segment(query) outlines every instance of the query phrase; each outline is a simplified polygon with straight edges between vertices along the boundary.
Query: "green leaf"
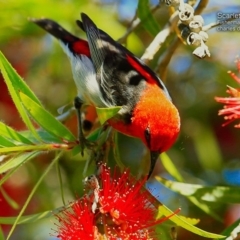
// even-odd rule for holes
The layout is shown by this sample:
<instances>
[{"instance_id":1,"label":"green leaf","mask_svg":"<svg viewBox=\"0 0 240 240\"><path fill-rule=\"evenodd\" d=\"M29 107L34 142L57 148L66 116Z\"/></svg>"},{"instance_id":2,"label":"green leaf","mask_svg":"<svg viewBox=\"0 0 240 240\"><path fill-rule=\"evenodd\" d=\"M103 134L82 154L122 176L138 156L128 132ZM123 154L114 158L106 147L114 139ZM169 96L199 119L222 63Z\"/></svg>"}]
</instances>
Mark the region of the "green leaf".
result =
<instances>
[{"instance_id":1,"label":"green leaf","mask_svg":"<svg viewBox=\"0 0 240 240\"><path fill-rule=\"evenodd\" d=\"M0 240L4 240L4 236L1 226L0 227Z\"/></svg>"},{"instance_id":2,"label":"green leaf","mask_svg":"<svg viewBox=\"0 0 240 240\"><path fill-rule=\"evenodd\" d=\"M197 227L192 225L189 221L189 220L184 217L179 216L175 214L170 218L168 219L171 221L187 230L203 237L210 238L218 239L219 238L224 238L225 236L220 235L212 233L207 232ZM164 205L160 206L159 207L159 212L163 214L163 215L167 217L168 216L173 214L173 212Z\"/></svg>"},{"instance_id":3,"label":"green leaf","mask_svg":"<svg viewBox=\"0 0 240 240\"><path fill-rule=\"evenodd\" d=\"M51 217L60 212L64 210L65 209L64 207L60 207L53 210L45 211L40 213L34 214L29 215L21 216L18 221L17 224L22 224L33 223L43 219ZM17 217L0 217L0 224L6 224L11 225L15 222Z\"/></svg>"},{"instance_id":4,"label":"green leaf","mask_svg":"<svg viewBox=\"0 0 240 240\"><path fill-rule=\"evenodd\" d=\"M90 133L87 137L87 138L89 141L93 141L93 142L98 140L98 139L100 136L102 131L102 127L100 127L96 129Z\"/></svg>"},{"instance_id":5,"label":"green leaf","mask_svg":"<svg viewBox=\"0 0 240 240\"><path fill-rule=\"evenodd\" d=\"M210 187L202 185L196 184L192 184L177 182L169 180L164 179L160 177L157 177L157 180L163 184L166 187L182 195L187 196L194 196L198 199L200 199L204 201L212 202L233 203L240 203L240 187L232 187L218 186Z\"/></svg>"},{"instance_id":6,"label":"green leaf","mask_svg":"<svg viewBox=\"0 0 240 240\"><path fill-rule=\"evenodd\" d=\"M154 18L151 12L149 4L149 0L139 0L138 4L138 8L137 10L138 16L141 20L141 24L151 35L156 36L160 31L161 30L157 22Z\"/></svg>"},{"instance_id":7,"label":"green leaf","mask_svg":"<svg viewBox=\"0 0 240 240\"><path fill-rule=\"evenodd\" d=\"M1 135L7 138L12 139L20 143L31 144L33 143L28 139L28 138L24 136L20 133L16 131L10 127L6 125L2 122L0 122L0 129Z\"/></svg>"},{"instance_id":8,"label":"green leaf","mask_svg":"<svg viewBox=\"0 0 240 240\"><path fill-rule=\"evenodd\" d=\"M6 77L5 80L8 87L9 87L9 84L12 85L10 88L12 88L12 86L14 86L15 90L15 92L21 91L22 92L34 101L40 105L41 105L41 103L34 93L31 90L23 80L18 74L16 71L7 60L4 56L2 52L0 52L0 68L2 72L4 77ZM10 89L9 90L10 92Z\"/></svg>"},{"instance_id":9,"label":"green leaf","mask_svg":"<svg viewBox=\"0 0 240 240\"><path fill-rule=\"evenodd\" d=\"M119 168L122 170L124 169L125 165L124 165L120 156L121 156L119 148L119 133L116 131L114 131L113 139L114 143L113 154L114 154L114 158Z\"/></svg>"},{"instance_id":10,"label":"green leaf","mask_svg":"<svg viewBox=\"0 0 240 240\"><path fill-rule=\"evenodd\" d=\"M15 220L13 225L8 235L6 240L9 240L16 226L22 215L26 209L29 203L33 196L40 184L43 180L46 175L47 175L50 170L58 160L62 154L64 152L62 151L56 156L43 173L35 185L28 197L21 210L19 214Z\"/></svg>"},{"instance_id":11,"label":"green leaf","mask_svg":"<svg viewBox=\"0 0 240 240\"><path fill-rule=\"evenodd\" d=\"M161 156L162 163L165 168L174 178L180 182L183 182L183 178L180 173L171 160L166 153L162 153ZM188 200L190 201L203 211L210 215L217 220L221 222L222 222L222 220L217 214L213 212L209 205L199 201L195 196L187 196Z\"/></svg>"},{"instance_id":12,"label":"green leaf","mask_svg":"<svg viewBox=\"0 0 240 240\"><path fill-rule=\"evenodd\" d=\"M20 92L19 94L24 106L33 119L44 129L55 136L59 137L60 139L64 139L71 142L76 141L75 137L62 123L55 119L56 118L52 115L41 106L34 101L26 95L24 93Z\"/></svg>"},{"instance_id":13,"label":"green leaf","mask_svg":"<svg viewBox=\"0 0 240 240\"><path fill-rule=\"evenodd\" d=\"M183 180L183 179L177 168L175 166L172 161L166 153L163 153L160 155L162 163L164 167L170 175L180 182L184 181Z\"/></svg>"},{"instance_id":14,"label":"green leaf","mask_svg":"<svg viewBox=\"0 0 240 240\"><path fill-rule=\"evenodd\" d=\"M6 125L2 122L0 122L0 128L1 136L3 136L9 139L12 139L19 142L20 143L28 144L32 144L32 143L29 139L25 137L21 134L16 131L10 127Z\"/></svg>"},{"instance_id":15,"label":"green leaf","mask_svg":"<svg viewBox=\"0 0 240 240\"><path fill-rule=\"evenodd\" d=\"M39 138L35 129L26 112L20 101L19 95L19 91L20 91L26 94L30 98L38 104L40 104L39 100L37 98L34 94L22 79L13 68L1 52L0 53L0 69L1 71L7 86L10 94L16 107L18 110L24 122L28 128L34 135L38 140Z\"/></svg>"},{"instance_id":16,"label":"green leaf","mask_svg":"<svg viewBox=\"0 0 240 240\"><path fill-rule=\"evenodd\" d=\"M232 233L236 233L233 235L236 235L240 233L240 219L239 219L236 221L225 229L225 230L221 233L229 238L226 239L231 240L237 239L236 240L238 239L236 238L232 235Z\"/></svg>"},{"instance_id":17,"label":"green leaf","mask_svg":"<svg viewBox=\"0 0 240 240\"><path fill-rule=\"evenodd\" d=\"M7 172L7 171L20 165L21 165L39 154L39 152L29 152L27 153L26 153L12 157L11 159L0 165L0 174L3 173Z\"/></svg>"},{"instance_id":18,"label":"green leaf","mask_svg":"<svg viewBox=\"0 0 240 240\"><path fill-rule=\"evenodd\" d=\"M41 213L37 214L36 214L25 216L20 217L17 223L18 224L32 223L45 218L51 217L53 215L52 212L53 211L48 211L44 212ZM16 221L17 217L0 217L0 223L3 224L7 224L12 225Z\"/></svg>"},{"instance_id":19,"label":"green leaf","mask_svg":"<svg viewBox=\"0 0 240 240\"><path fill-rule=\"evenodd\" d=\"M122 107L118 106L114 107L108 108L98 108L97 106L96 110L100 123L103 124L108 120L116 115Z\"/></svg>"},{"instance_id":20,"label":"green leaf","mask_svg":"<svg viewBox=\"0 0 240 240\"><path fill-rule=\"evenodd\" d=\"M2 175L2 178L0 180L0 186L10 178L21 166L21 165L16 166L18 167L13 168L6 173Z\"/></svg>"},{"instance_id":21,"label":"green leaf","mask_svg":"<svg viewBox=\"0 0 240 240\"><path fill-rule=\"evenodd\" d=\"M66 143L62 144L55 143L53 144L49 143L51 144L46 144L28 145L21 145L9 147L6 147L0 148L0 154L7 154L14 153L31 152L36 150L41 151L46 151L60 149L69 149L69 145L65 144Z\"/></svg>"},{"instance_id":22,"label":"green leaf","mask_svg":"<svg viewBox=\"0 0 240 240\"><path fill-rule=\"evenodd\" d=\"M0 191L2 195L8 204L14 209L18 209L19 207L18 203L11 198L2 187L0 187Z\"/></svg>"},{"instance_id":23,"label":"green leaf","mask_svg":"<svg viewBox=\"0 0 240 240\"><path fill-rule=\"evenodd\" d=\"M61 195L62 201L65 206L66 204L66 202L64 196L64 191L63 182L61 170L59 163L58 161L56 164L57 172L59 180Z\"/></svg>"},{"instance_id":24,"label":"green leaf","mask_svg":"<svg viewBox=\"0 0 240 240\"><path fill-rule=\"evenodd\" d=\"M11 141L0 135L0 147L11 147L16 145L12 142L14 141Z\"/></svg>"}]
</instances>

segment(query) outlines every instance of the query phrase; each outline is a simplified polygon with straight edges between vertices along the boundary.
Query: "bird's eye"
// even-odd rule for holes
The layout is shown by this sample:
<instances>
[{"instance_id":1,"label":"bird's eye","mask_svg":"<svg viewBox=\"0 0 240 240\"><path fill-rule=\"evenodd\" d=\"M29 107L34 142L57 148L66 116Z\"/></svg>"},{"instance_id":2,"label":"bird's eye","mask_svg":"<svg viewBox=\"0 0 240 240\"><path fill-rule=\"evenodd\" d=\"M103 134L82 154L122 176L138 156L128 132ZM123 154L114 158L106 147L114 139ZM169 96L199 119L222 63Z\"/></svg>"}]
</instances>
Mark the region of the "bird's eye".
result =
<instances>
[{"instance_id":1,"label":"bird's eye","mask_svg":"<svg viewBox=\"0 0 240 240\"><path fill-rule=\"evenodd\" d=\"M149 148L150 148L151 140L151 134L149 126L145 129L145 132L144 133L146 141Z\"/></svg>"},{"instance_id":2,"label":"bird's eye","mask_svg":"<svg viewBox=\"0 0 240 240\"><path fill-rule=\"evenodd\" d=\"M129 81L130 85L132 85L137 86L140 82L142 80L142 76L140 75L134 75L136 76L132 76Z\"/></svg>"}]
</instances>

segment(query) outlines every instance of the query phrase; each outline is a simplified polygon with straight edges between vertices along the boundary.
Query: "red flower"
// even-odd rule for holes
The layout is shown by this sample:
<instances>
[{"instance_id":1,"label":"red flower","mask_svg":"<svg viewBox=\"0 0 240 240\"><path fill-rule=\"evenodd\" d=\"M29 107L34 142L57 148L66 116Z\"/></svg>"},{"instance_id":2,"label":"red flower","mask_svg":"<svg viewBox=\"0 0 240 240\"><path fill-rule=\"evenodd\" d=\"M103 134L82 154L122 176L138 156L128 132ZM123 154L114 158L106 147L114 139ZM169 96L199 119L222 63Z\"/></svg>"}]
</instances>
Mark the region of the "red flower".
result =
<instances>
[{"instance_id":1,"label":"red flower","mask_svg":"<svg viewBox=\"0 0 240 240\"><path fill-rule=\"evenodd\" d=\"M130 176L129 170L125 171L119 178L115 167L115 169L112 179L110 176L110 170L103 166L101 174L102 187L99 192L99 203L100 205L99 210L104 216L104 224L107 230L107 235L109 239L119 239L126 240L130 239L134 240L141 239L153 239L155 232L153 226L158 224L168 219L167 218L156 220L155 216L157 211L153 204L153 199L150 193L143 187L146 181L146 178L139 181Z\"/></svg>"},{"instance_id":2,"label":"red flower","mask_svg":"<svg viewBox=\"0 0 240 240\"><path fill-rule=\"evenodd\" d=\"M224 119L228 121L222 125L224 126L228 124L237 119L240 119L240 89L236 89L229 86L228 85L228 90L226 91L229 95L230 93L230 97L215 97L215 100L218 102L225 104L223 109L219 111L219 115L225 115ZM229 72L230 76L237 82L240 84L240 78L236 76L236 74L230 71ZM238 71L240 72L240 59L237 59L236 63ZM236 128L240 128L240 123L235 125Z\"/></svg>"},{"instance_id":3,"label":"red flower","mask_svg":"<svg viewBox=\"0 0 240 240\"><path fill-rule=\"evenodd\" d=\"M162 219L156 220L155 216L157 212L157 208L153 204L155 200L147 190L143 187L146 181L146 178L139 181L130 176L129 169L120 175L115 167L113 176L111 178L110 169L103 165L102 164L100 168L101 172L98 180L97 176L91 176L85 179L86 185L89 191L85 196L73 204L70 210L66 210L61 214L57 216L59 222L58 231L58 237L62 240L72 240L83 239L96 240L100 239L119 240L154 240L156 235L154 228L154 226L166 220L171 216Z\"/></svg>"},{"instance_id":4,"label":"red flower","mask_svg":"<svg viewBox=\"0 0 240 240\"><path fill-rule=\"evenodd\" d=\"M97 237L96 239L97 233L97 229L95 225L94 219L94 215L91 210L91 208L86 197L82 197L84 198L80 199L74 203L73 204L69 210L64 211L58 215L57 216L58 222L59 220L58 230L57 228L58 236L56 236L62 240L77 240L82 239L91 240L98 239Z\"/></svg>"}]
</instances>

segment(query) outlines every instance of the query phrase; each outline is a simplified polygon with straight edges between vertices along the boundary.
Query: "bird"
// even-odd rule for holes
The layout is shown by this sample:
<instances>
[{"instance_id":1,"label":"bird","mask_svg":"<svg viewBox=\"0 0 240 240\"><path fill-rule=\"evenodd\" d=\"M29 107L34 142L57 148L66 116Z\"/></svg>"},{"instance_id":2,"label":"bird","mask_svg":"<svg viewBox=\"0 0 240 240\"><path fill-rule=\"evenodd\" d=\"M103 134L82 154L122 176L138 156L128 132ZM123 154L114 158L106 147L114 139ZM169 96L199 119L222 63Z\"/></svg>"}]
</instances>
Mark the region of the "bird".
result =
<instances>
[{"instance_id":1,"label":"bird","mask_svg":"<svg viewBox=\"0 0 240 240\"><path fill-rule=\"evenodd\" d=\"M76 19L76 23L80 29L86 33L87 40L82 39L72 34L53 20L47 18L33 19L30 20L59 40L60 44L70 60L73 76L77 89L77 97L75 101L76 108L81 108L83 104L107 108L121 106L117 114L107 121L109 125L116 130L128 136L139 138L150 151L150 165L147 178L151 176L155 165L160 153L164 152L172 146L178 137L180 130L180 118L179 111L173 103L169 93L165 85L153 70L126 48L111 37L105 32L97 27L87 14L81 13L81 21Z\"/></svg>"}]
</instances>

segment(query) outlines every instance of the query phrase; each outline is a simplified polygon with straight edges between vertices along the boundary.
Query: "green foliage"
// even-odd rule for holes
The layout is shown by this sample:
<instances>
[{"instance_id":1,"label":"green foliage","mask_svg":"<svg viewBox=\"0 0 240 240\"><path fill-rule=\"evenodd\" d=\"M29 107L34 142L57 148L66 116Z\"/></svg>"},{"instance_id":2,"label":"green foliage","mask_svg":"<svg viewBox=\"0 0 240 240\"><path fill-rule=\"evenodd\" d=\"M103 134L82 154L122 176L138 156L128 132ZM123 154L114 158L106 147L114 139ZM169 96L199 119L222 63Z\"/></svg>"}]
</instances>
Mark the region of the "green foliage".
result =
<instances>
[{"instance_id":1,"label":"green foliage","mask_svg":"<svg viewBox=\"0 0 240 240\"><path fill-rule=\"evenodd\" d=\"M156 177L163 185L172 190L182 195L187 196L193 196L200 200L208 202L230 203L239 203L239 194L240 188L238 187L230 187L218 186L210 187L202 185L196 184L190 184L177 182L164 179L160 177Z\"/></svg>"},{"instance_id":2,"label":"green foliage","mask_svg":"<svg viewBox=\"0 0 240 240\"><path fill-rule=\"evenodd\" d=\"M105 108L101 108L97 107L96 109L99 120L101 124L103 124L108 120L117 114L121 108L122 107L117 107Z\"/></svg>"},{"instance_id":3,"label":"green foliage","mask_svg":"<svg viewBox=\"0 0 240 240\"><path fill-rule=\"evenodd\" d=\"M149 1L147 0L139 0L138 4L138 8L137 10L138 16L141 20L143 26L150 34L154 36L158 34L160 30L160 28L157 22L154 18L151 12L149 5Z\"/></svg>"},{"instance_id":4,"label":"green foliage","mask_svg":"<svg viewBox=\"0 0 240 240\"><path fill-rule=\"evenodd\" d=\"M225 236L220 235L207 232L194 226L192 223L195 220L187 219L184 217L182 217L177 215L173 215L170 220L174 222L177 226L180 226L194 233L206 238L212 238L216 239L220 238L224 238ZM160 206L159 208L159 212L163 213L166 216L170 216L168 215L172 214L172 211L171 211L165 206Z\"/></svg>"}]
</instances>

